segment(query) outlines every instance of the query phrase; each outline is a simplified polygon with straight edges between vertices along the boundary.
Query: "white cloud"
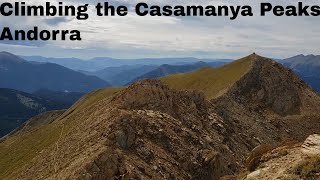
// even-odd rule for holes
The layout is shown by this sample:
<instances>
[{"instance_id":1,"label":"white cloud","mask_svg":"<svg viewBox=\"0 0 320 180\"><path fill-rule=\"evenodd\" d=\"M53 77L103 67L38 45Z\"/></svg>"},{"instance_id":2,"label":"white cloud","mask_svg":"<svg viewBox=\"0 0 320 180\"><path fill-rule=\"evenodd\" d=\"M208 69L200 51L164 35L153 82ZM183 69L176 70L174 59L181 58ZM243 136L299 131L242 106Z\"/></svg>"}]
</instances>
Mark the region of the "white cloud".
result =
<instances>
[{"instance_id":1,"label":"white cloud","mask_svg":"<svg viewBox=\"0 0 320 180\"><path fill-rule=\"evenodd\" d=\"M167 0L163 1L157 0L150 0L146 1L149 5L156 4L162 5L167 4L224 5L222 4L243 5L247 4L253 7L255 15L252 17L238 17L238 19L232 21L227 17L149 17L151 16L140 17L131 12L125 17L99 17L95 16L94 3L105 1L67 0L68 4L75 4L92 2L89 10L90 18L85 21L80 21L72 17L65 19L48 20L48 18L34 17L1 17L0 23L18 29L27 29L35 25L39 25L42 29L78 29L82 31L82 35L83 41L79 42L63 41L51 41L42 45L41 49L49 49L41 53L47 53L48 56L55 56L57 51L63 53L57 56L68 56L68 49L71 55L80 56L88 56L88 51L92 52L96 51L96 56L134 57L153 56L168 56L227 57L238 57L249 53L256 52L266 56L279 57L286 57L302 53L308 54L310 53L319 54L317 47L320 38L318 34L320 26L318 17L276 17L271 15L264 17L259 16L259 2L252 0L239 1L237 0L215 1L201 0L194 1L176 0ZM124 0L112 0L110 4L118 4L133 5L140 1ZM22 46L12 48L12 50L17 52L33 54L37 55L39 52L24 51ZM30 0L27 4L44 4L43 0ZM290 1L282 1L270 0L274 4L280 4L287 3ZM317 4L316 0L309 0L308 4ZM289 4L296 4L297 0L292 0ZM13 45L2 45L4 49L7 48ZM50 2L56 3L58 0L51 0ZM73 54L76 49L78 54Z\"/></svg>"}]
</instances>

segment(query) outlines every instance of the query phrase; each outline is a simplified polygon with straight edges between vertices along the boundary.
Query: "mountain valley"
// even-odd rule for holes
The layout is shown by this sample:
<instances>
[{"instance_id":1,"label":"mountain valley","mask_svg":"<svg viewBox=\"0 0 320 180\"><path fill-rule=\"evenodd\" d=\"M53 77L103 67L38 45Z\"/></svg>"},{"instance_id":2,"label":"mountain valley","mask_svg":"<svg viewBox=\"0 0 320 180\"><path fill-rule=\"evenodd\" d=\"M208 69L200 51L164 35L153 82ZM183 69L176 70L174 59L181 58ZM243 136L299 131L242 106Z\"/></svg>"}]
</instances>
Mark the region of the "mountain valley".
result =
<instances>
[{"instance_id":1,"label":"mountain valley","mask_svg":"<svg viewBox=\"0 0 320 180\"><path fill-rule=\"evenodd\" d=\"M0 138L20 126L26 121L30 118L41 113L54 110L66 109L70 107L70 104L66 104L57 100L42 97L32 94L10 89L6 89L0 88Z\"/></svg>"}]
</instances>

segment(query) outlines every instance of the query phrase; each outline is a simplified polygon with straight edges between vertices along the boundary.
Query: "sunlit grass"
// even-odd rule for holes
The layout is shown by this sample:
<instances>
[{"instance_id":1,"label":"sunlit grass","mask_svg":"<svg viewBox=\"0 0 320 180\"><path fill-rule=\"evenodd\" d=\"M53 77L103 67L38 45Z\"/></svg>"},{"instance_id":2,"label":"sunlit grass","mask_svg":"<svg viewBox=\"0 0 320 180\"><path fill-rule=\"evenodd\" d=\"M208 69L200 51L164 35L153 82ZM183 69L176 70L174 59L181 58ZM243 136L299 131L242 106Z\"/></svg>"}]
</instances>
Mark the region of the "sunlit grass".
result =
<instances>
[{"instance_id":1,"label":"sunlit grass","mask_svg":"<svg viewBox=\"0 0 320 180\"><path fill-rule=\"evenodd\" d=\"M180 90L188 89L191 90L198 90L204 92L209 99L212 99L218 96L222 93L228 88L235 82L241 78L250 68L254 57L253 55L246 57L226 65L219 68L205 68L195 71L188 73L171 75L160 79L167 84L172 88Z\"/></svg>"}]
</instances>

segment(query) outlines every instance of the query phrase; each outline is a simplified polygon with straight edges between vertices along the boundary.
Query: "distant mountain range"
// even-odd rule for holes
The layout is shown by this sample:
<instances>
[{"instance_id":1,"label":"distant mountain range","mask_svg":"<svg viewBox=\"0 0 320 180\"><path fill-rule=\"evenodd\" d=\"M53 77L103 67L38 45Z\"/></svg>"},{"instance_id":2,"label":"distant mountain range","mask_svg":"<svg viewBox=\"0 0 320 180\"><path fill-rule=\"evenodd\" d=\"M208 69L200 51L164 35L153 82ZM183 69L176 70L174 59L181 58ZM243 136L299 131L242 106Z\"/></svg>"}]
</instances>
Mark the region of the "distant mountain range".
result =
<instances>
[{"instance_id":1,"label":"distant mountain range","mask_svg":"<svg viewBox=\"0 0 320 180\"><path fill-rule=\"evenodd\" d=\"M0 88L9 88L23 91L28 92L32 92L36 91L40 89L46 89L54 91L69 92L88 92L100 88L108 87L112 85L97 77L85 75L57 64L49 63L39 63L37 64L31 63L15 55L5 52L0 52Z\"/></svg>"},{"instance_id":2,"label":"distant mountain range","mask_svg":"<svg viewBox=\"0 0 320 180\"><path fill-rule=\"evenodd\" d=\"M157 78L172 74L179 73L189 72L205 66L218 67L227 63L223 61L209 62L204 62L200 61L195 63L180 64L172 65L168 64L158 65L128 65L116 67L108 67L102 70L96 71L97 72L79 71L88 75L93 75L98 77L108 82L114 86L122 86L130 84L138 80L149 78Z\"/></svg>"},{"instance_id":3,"label":"distant mountain range","mask_svg":"<svg viewBox=\"0 0 320 180\"><path fill-rule=\"evenodd\" d=\"M86 71L93 72L102 70L108 67L130 66L139 65L155 65L157 66L165 64L177 65L195 63L200 61L207 62L213 62L217 61L222 62L229 62L233 59L210 59L186 58L154 58L132 59L117 59L106 57L99 57L93 58L89 60L85 60L74 58L49 58L38 56L21 56L22 58L32 62L43 63L54 63L74 70L81 71Z\"/></svg>"},{"instance_id":4,"label":"distant mountain range","mask_svg":"<svg viewBox=\"0 0 320 180\"><path fill-rule=\"evenodd\" d=\"M218 62L208 63L200 61L201 62L193 63L195 64L176 65L172 65L166 64L162 65L157 68L138 77L133 80L130 84L135 82L139 80L146 79L151 79L158 78L173 74L182 73L193 71L204 67L215 67L225 65L223 64L227 64L223 62Z\"/></svg>"},{"instance_id":5,"label":"distant mountain range","mask_svg":"<svg viewBox=\"0 0 320 180\"><path fill-rule=\"evenodd\" d=\"M319 92L320 92L320 55L298 55L281 61L279 62L290 68L295 72L308 84L314 89Z\"/></svg>"},{"instance_id":6,"label":"distant mountain range","mask_svg":"<svg viewBox=\"0 0 320 180\"><path fill-rule=\"evenodd\" d=\"M122 86L127 84L136 78L157 68L159 66L157 65L124 65L126 66L112 67L108 67L102 70L96 71L97 72L80 71L83 73L89 75L93 75L98 77L108 82L114 86Z\"/></svg>"},{"instance_id":7,"label":"distant mountain range","mask_svg":"<svg viewBox=\"0 0 320 180\"><path fill-rule=\"evenodd\" d=\"M36 95L23 92L15 90L9 89L0 88L0 137L8 133L18 127L27 120L32 117L36 115L47 111L64 109L69 108L70 104L66 104L66 103L51 99L42 97Z\"/></svg>"},{"instance_id":8,"label":"distant mountain range","mask_svg":"<svg viewBox=\"0 0 320 180\"><path fill-rule=\"evenodd\" d=\"M130 84L138 80L149 78L157 78L172 74L192 71L205 66L221 66L232 60L228 59L208 59L186 58L156 58L134 59L117 59L100 57L87 60L83 60L75 58L48 58L37 56L22 56L30 62L28 62L19 57L3 51L0 55L0 73L1 77L7 77L0 81L0 87L10 88L28 92L32 92L41 89L47 89L51 91L62 92L66 91L73 92L88 92L100 88L112 86L122 86ZM277 61L290 68L295 72L314 89L320 92L320 56L312 55L300 55ZM202 62L201 66L193 65Z\"/></svg>"}]
</instances>

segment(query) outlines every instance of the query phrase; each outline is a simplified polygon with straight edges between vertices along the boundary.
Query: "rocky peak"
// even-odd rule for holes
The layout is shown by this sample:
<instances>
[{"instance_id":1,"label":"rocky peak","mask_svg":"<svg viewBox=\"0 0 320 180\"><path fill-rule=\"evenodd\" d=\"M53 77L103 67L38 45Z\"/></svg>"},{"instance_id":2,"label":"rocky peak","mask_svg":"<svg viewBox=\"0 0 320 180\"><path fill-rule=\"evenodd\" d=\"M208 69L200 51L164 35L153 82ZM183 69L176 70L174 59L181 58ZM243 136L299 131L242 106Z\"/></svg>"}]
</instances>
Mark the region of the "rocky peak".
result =
<instances>
[{"instance_id":1,"label":"rocky peak","mask_svg":"<svg viewBox=\"0 0 320 180\"><path fill-rule=\"evenodd\" d=\"M159 80L153 79L146 79L138 82L130 86L125 90L113 98L113 103L117 105L118 107L126 109L146 109L151 110L162 111L168 113L172 115L178 115L183 113L194 112L198 112L200 115L206 111L209 102L205 100L205 94L195 91L178 91L170 89L169 87Z\"/></svg>"},{"instance_id":2,"label":"rocky peak","mask_svg":"<svg viewBox=\"0 0 320 180\"><path fill-rule=\"evenodd\" d=\"M283 116L291 114L298 114L302 108L308 107L314 100L312 99L319 99L319 96L315 93L297 76L289 69L270 59L253 54L248 57L253 60L253 64L249 72L245 75L237 82L233 86L226 95L231 97L237 102L244 105L253 110L267 110Z\"/></svg>"}]
</instances>

